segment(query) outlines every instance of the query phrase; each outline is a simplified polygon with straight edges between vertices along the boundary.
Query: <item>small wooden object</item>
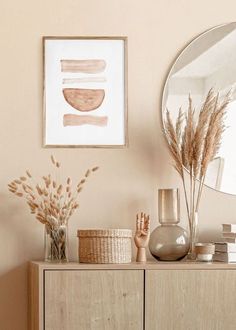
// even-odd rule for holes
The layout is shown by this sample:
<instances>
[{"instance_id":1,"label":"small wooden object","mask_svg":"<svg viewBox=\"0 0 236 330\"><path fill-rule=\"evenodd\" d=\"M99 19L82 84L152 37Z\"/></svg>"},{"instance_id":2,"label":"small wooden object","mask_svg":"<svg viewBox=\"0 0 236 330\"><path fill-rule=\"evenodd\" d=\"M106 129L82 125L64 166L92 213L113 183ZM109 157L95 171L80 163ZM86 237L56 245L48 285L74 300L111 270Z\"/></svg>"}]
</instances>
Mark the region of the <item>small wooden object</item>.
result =
<instances>
[{"instance_id":1,"label":"small wooden object","mask_svg":"<svg viewBox=\"0 0 236 330\"><path fill-rule=\"evenodd\" d=\"M196 244L195 245L195 251L197 256L197 260L200 261L212 261L213 256L215 252L215 245L211 243L198 243Z\"/></svg>"},{"instance_id":2,"label":"small wooden object","mask_svg":"<svg viewBox=\"0 0 236 330\"><path fill-rule=\"evenodd\" d=\"M150 235L150 222L149 215L144 214L146 213L141 212L140 217L137 213L136 218L136 230L134 240L135 244L137 248L137 254L136 261L139 262L146 262L146 247L148 246Z\"/></svg>"}]
</instances>

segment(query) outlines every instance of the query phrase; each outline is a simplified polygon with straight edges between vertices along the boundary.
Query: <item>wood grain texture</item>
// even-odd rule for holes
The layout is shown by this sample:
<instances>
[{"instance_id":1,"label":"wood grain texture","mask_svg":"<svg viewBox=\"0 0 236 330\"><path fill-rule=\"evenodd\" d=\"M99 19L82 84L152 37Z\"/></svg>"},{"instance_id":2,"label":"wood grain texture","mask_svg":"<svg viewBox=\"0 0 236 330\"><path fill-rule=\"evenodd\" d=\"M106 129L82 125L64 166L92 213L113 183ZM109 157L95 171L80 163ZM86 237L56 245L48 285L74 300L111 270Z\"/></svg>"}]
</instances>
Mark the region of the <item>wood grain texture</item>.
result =
<instances>
[{"instance_id":1,"label":"wood grain texture","mask_svg":"<svg viewBox=\"0 0 236 330\"><path fill-rule=\"evenodd\" d=\"M146 330L224 330L236 330L236 319L235 315L236 303L236 272L232 270L171 270L173 271L163 270L159 271L155 270L146 270Z\"/></svg>"},{"instance_id":2,"label":"wood grain texture","mask_svg":"<svg viewBox=\"0 0 236 330\"><path fill-rule=\"evenodd\" d=\"M45 329L56 330L68 330L89 329L103 330L120 329L141 330L143 326L143 271L136 270L102 271L68 271L45 271Z\"/></svg>"},{"instance_id":3,"label":"wood grain texture","mask_svg":"<svg viewBox=\"0 0 236 330\"><path fill-rule=\"evenodd\" d=\"M51 269L61 270L65 269L70 270L68 269L79 270L94 270L105 269L110 270L114 269L119 270L126 269L130 270L134 269L147 270L222 270L227 270L232 269L236 270L236 263L229 264L221 262L206 262L186 261L170 262L166 262L148 261L145 263L132 262L128 264L88 264L76 262L71 262L62 264L54 263L50 263L42 261L33 261L30 263L38 266L40 270Z\"/></svg>"},{"instance_id":4,"label":"wood grain texture","mask_svg":"<svg viewBox=\"0 0 236 330\"><path fill-rule=\"evenodd\" d=\"M43 281L42 274L39 270L39 265L38 265L34 263L30 263L29 272L29 306L30 310L29 315L29 329L32 330L36 330L43 329L43 312L42 308L43 296Z\"/></svg>"}]
</instances>

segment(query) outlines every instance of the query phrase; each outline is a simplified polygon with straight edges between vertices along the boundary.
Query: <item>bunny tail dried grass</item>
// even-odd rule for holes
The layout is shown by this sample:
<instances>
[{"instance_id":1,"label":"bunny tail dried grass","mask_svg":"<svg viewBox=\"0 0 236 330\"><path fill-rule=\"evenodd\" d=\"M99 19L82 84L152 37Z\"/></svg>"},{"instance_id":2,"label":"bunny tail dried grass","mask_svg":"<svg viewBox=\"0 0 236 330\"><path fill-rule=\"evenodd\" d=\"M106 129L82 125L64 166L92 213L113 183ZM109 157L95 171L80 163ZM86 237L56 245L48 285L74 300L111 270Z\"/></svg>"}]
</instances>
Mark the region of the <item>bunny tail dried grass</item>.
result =
<instances>
[{"instance_id":1,"label":"bunny tail dried grass","mask_svg":"<svg viewBox=\"0 0 236 330\"><path fill-rule=\"evenodd\" d=\"M169 111L167 109L166 114L165 124L166 128L166 134L167 136L169 149L172 155L173 159L175 163L174 167L180 175L182 178L183 176L183 169L182 165L181 152L180 147L178 143L178 139L172 120L171 120Z\"/></svg>"},{"instance_id":2,"label":"bunny tail dried grass","mask_svg":"<svg viewBox=\"0 0 236 330\"><path fill-rule=\"evenodd\" d=\"M70 217L79 206L78 199L77 201L78 195L83 189L83 184L87 181L86 178L92 173L98 170L97 166L87 170L85 175L77 186L73 187L71 178L67 176L66 184L65 186L58 181L49 174L41 177L41 183L35 183L31 174L27 169L26 172L26 177L22 176L18 179L14 180L7 185L10 192L19 197L23 197L28 205L32 214L35 214L37 220L46 225L52 229L58 228L58 226L67 224ZM56 168L60 168L60 163L51 155L51 162Z\"/></svg>"},{"instance_id":3,"label":"bunny tail dried grass","mask_svg":"<svg viewBox=\"0 0 236 330\"><path fill-rule=\"evenodd\" d=\"M53 155L51 155L51 158L50 156L52 164L55 165L56 163L56 161Z\"/></svg>"}]
</instances>

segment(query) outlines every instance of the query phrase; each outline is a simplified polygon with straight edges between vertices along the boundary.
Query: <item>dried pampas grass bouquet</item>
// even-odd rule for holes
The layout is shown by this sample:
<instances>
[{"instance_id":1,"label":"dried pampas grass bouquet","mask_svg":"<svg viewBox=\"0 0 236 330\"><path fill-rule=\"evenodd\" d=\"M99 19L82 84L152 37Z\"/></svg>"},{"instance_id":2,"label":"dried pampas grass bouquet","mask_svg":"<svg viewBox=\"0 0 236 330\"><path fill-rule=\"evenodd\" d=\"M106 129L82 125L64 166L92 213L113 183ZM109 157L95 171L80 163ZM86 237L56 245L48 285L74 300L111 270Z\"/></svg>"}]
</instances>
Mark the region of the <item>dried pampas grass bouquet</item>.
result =
<instances>
[{"instance_id":1,"label":"dried pampas grass bouquet","mask_svg":"<svg viewBox=\"0 0 236 330\"><path fill-rule=\"evenodd\" d=\"M227 107L231 100L231 91L221 97L212 89L210 89L198 114L194 109L192 99L190 95L188 101L188 109L184 113L180 107L177 119L174 123L167 108L164 118L165 133L167 138L169 149L173 159L175 168L182 180L188 217L190 234L190 253L193 253L197 231L196 225L198 212L208 165L216 156L221 144L222 134L225 129L224 119ZM186 174L189 174L190 183L189 186L189 192L186 182Z\"/></svg>"}]
</instances>

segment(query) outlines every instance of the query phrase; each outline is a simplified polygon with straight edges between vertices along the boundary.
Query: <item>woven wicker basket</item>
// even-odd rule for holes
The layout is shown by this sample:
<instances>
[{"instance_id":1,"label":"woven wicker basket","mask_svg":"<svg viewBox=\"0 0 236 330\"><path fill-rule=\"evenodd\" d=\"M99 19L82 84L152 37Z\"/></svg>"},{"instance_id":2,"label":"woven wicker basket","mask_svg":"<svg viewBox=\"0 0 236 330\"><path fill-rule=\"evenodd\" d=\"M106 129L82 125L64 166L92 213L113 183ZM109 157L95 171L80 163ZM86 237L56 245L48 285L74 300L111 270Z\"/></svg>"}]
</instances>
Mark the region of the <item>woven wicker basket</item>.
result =
<instances>
[{"instance_id":1,"label":"woven wicker basket","mask_svg":"<svg viewBox=\"0 0 236 330\"><path fill-rule=\"evenodd\" d=\"M78 230L77 235L79 239L79 262L84 263L131 263L131 246L132 230L126 229L94 229L92 230Z\"/></svg>"}]
</instances>

